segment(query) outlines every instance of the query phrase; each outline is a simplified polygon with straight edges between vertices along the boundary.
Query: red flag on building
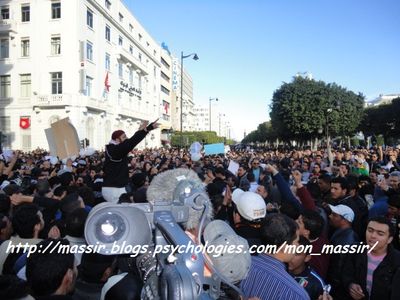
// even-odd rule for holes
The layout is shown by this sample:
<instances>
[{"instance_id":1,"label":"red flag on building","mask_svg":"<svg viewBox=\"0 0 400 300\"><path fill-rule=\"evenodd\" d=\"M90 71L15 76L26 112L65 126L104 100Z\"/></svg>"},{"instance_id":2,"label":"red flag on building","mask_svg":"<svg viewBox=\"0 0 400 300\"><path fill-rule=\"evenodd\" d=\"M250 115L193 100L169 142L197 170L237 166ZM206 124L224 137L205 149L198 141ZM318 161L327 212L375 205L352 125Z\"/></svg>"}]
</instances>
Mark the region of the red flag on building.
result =
<instances>
[{"instance_id":1,"label":"red flag on building","mask_svg":"<svg viewBox=\"0 0 400 300\"><path fill-rule=\"evenodd\" d=\"M109 74L107 71L104 83L105 87L105 89L108 93L109 91L110 86L109 81Z\"/></svg>"},{"instance_id":2,"label":"red flag on building","mask_svg":"<svg viewBox=\"0 0 400 300\"><path fill-rule=\"evenodd\" d=\"M20 117L20 122L19 124L22 129L28 129L30 126L30 117Z\"/></svg>"}]
</instances>

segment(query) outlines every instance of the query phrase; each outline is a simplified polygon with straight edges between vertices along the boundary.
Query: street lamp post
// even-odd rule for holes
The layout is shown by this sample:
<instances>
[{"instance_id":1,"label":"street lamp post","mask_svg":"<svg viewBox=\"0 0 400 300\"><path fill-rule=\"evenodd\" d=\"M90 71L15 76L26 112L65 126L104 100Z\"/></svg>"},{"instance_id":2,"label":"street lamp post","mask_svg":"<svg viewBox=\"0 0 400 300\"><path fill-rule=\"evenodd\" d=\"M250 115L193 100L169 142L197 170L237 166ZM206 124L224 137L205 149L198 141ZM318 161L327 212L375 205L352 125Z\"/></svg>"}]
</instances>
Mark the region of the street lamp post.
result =
<instances>
[{"instance_id":1,"label":"street lamp post","mask_svg":"<svg viewBox=\"0 0 400 300\"><path fill-rule=\"evenodd\" d=\"M325 129L326 141L327 147L330 143L329 124L329 115L333 112L333 108L331 107L326 110L326 124ZM337 100L335 102L335 108L336 110L340 110L340 102L341 101Z\"/></svg>"},{"instance_id":2,"label":"street lamp post","mask_svg":"<svg viewBox=\"0 0 400 300\"><path fill-rule=\"evenodd\" d=\"M199 58L196 53L193 53L186 55L185 56L182 50L181 55L181 83L180 90L181 94L180 96L181 100L180 107L180 123L181 141L181 148L183 145L183 60L186 58L193 56L193 60L198 60Z\"/></svg>"},{"instance_id":3,"label":"street lamp post","mask_svg":"<svg viewBox=\"0 0 400 300\"><path fill-rule=\"evenodd\" d=\"M218 98L211 98L210 96L209 101L209 131L211 131L211 120L212 116L211 111L211 103L213 100L218 101Z\"/></svg>"}]
</instances>

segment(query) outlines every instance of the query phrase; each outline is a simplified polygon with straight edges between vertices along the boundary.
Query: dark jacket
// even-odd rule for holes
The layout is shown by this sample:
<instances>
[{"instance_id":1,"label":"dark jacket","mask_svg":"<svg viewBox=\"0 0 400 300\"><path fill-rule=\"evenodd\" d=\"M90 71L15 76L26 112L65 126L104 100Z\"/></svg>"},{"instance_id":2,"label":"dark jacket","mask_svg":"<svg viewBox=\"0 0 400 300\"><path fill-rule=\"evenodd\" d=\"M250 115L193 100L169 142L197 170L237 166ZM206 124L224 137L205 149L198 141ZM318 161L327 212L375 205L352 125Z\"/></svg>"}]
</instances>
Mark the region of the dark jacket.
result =
<instances>
[{"instance_id":1,"label":"dark jacket","mask_svg":"<svg viewBox=\"0 0 400 300\"><path fill-rule=\"evenodd\" d=\"M236 224L234 229L235 229L236 234L247 240L249 247L256 245L257 246L262 245L260 229L256 226L253 226L249 224L243 223L239 223L241 224ZM256 253L251 254L256 256Z\"/></svg>"},{"instance_id":2,"label":"dark jacket","mask_svg":"<svg viewBox=\"0 0 400 300\"><path fill-rule=\"evenodd\" d=\"M325 283L318 273L317 273L309 266L307 266L305 270L301 273L296 275L289 272L292 276L306 291L310 297L311 300L316 300L320 297L319 296L323 294L323 289L325 285Z\"/></svg>"},{"instance_id":3,"label":"dark jacket","mask_svg":"<svg viewBox=\"0 0 400 300\"><path fill-rule=\"evenodd\" d=\"M341 204L346 205L352 209L354 213L354 220L352 223L353 230L356 232L360 240L365 240L365 233L368 221L368 207L366 201L358 195L354 197L348 196L338 201L335 205Z\"/></svg>"},{"instance_id":4,"label":"dark jacket","mask_svg":"<svg viewBox=\"0 0 400 300\"><path fill-rule=\"evenodd\" d=\"M387 254L375 270L373 274L373 279L371 291L371 295L369 295L366 288L366 284L368 261L367 253L354 254L349 257L349 261L343 270L342 277L343 284L347 291L351 283L355 283L360 285L366 297L365 299L374 300L394 300L400 299L400 252L396 250L390 245L389 245Z\"/></svg>"},{"instance_id":5,"label":"dark jacket","mask_svg":"<svg viewBox=\"0 0 400 300\"><path fill-rule=\"evenodd\" d=\"M146 130L139 130L130 138L121 143L116 145L111 143L106 145L105 152L104 175L104 180L103 187L115 187L120 188L124 187L128 184L129 180L129 170L128 165L129 161L127 156L130 151L144 139L147 134Z\"/></svg>"},{"instance_id":6,"label":"dark jacket","mask_svg":"<svg viewBox=\"0 0 400 300\"><path fill-rule=\"evenodd\" d=\"M341 280L343 271L347 268L346 263L349 256L354 254L336 253L332 253L330 257L329 269L328 273L327 280L332 286L332 296L336 299L342 299L340 300L348 299L344 290L343 291L344 287ZM353 245L358 244L359 240L356 234L351 227L346 229L337 229L332 236L330 240L333 246L342 245Z\"/></svg>"}]
</instances>

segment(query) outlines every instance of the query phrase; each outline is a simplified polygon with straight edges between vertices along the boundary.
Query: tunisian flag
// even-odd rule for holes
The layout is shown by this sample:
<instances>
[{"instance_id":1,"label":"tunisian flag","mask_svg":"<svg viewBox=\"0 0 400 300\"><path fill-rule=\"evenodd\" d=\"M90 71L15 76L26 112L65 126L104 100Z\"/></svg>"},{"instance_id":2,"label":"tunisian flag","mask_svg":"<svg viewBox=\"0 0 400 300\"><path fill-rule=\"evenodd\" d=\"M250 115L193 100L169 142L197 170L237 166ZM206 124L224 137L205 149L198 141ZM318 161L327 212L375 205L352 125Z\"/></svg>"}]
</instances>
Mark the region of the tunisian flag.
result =
<instances>
[{"instance_id":1,"label":"tunisian flag","mask_svg":"<svg viewBox=\"0 0 400 300\"><path fill-rule=\"evenodd\" d=\"M20 121L19 124L22 129L28 129L30 126L30 117L20 117Z\"/></svg>"},{"instance_id":2,"label":"tunisian flag","mask_svg":"<svg viewBox=\"0 0 400 300\"><path fill-rule=\"evenodd\" d=\"M109 72L107 72L106 75L104 83L105 87L105 89L108 93L109 91L110 86L109 81Z\"/></svg>"}]
</instances>

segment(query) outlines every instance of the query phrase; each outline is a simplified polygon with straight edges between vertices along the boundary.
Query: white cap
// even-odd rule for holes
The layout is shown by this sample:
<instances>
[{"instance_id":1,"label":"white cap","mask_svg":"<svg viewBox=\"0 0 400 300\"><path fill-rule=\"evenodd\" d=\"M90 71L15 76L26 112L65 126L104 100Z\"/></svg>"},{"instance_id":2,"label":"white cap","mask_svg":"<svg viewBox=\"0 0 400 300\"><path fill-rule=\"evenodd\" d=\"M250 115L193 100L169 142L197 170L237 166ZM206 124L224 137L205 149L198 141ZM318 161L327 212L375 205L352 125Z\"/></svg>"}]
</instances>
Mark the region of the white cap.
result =
<instances>
[{"instance_id":1,"label":"white cap","mask_svg":"<svg viewBox=\"0 0 400 300\"><path fill-rule=\"evenodd\" d=\"M240 189L236 189L232 194L232 199L235 204L240 215L247 220L252 221L264 218L266 214L266 205L264 200L259 194L252 192L246 192Z\"/></svg>"},{"instance_id":2,"label":"white cap","mask_svg":"<svg viewBox=\"0 0 400 300\"><path fill-rule=\"evenodd\" d=\"M342 216L345 219L350 222L353 222L354 218L354 213L352 209L349 206L340 204L341 205L332 206L334 205L329 205L330 209L335 213Z\"/></svg>"}]
</instances>

